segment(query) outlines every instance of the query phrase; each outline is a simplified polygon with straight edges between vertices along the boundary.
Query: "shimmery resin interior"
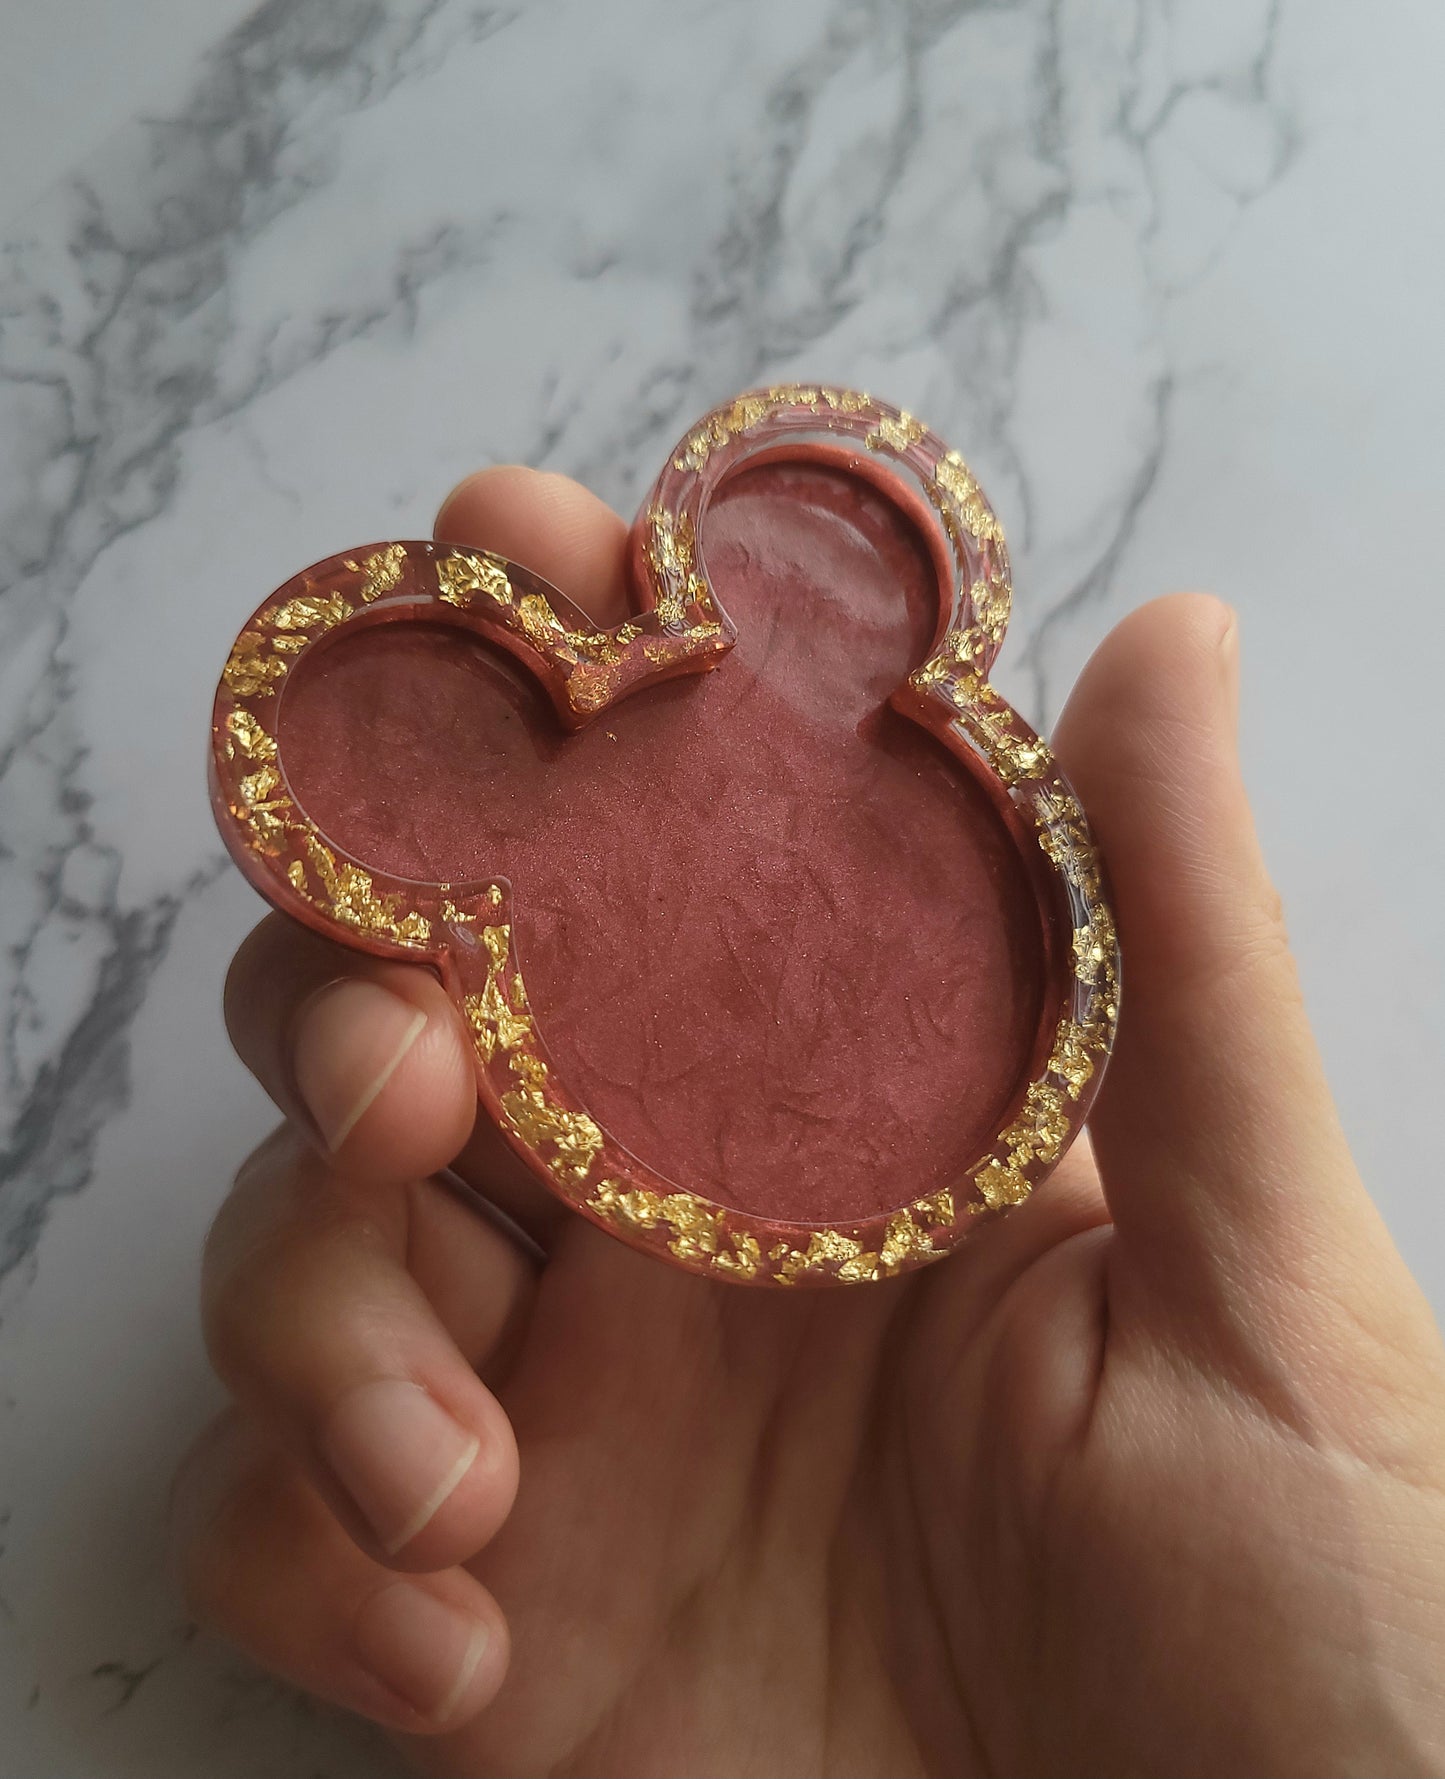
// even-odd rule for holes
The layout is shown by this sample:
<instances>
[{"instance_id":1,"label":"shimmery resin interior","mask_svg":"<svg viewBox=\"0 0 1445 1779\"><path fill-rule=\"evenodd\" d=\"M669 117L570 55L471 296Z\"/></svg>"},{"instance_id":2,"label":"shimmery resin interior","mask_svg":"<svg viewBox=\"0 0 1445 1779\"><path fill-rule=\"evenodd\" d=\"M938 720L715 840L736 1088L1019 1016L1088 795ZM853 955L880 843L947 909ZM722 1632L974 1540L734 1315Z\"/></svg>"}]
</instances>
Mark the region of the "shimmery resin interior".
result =
<instances>
[{"instance_id":1,"label":"shimmery resin interior","mask_svg":"<svg viewBox=\"0 0 1445 1779\"><path fill-rule=\"evenodd\" d=\"M569 1090L613 1138L674 1184L740 1212L801 1224L864 1219L955 1182L994 1138L1036 1065L1041 1020L1054 999L1039 888L1002 805L929 735L887 706L887 697L928 654L939 620L939 566L917 520L874 483L826 462L767 459L724 480L707 508L706 559L712 584L739 633L715 671L647 687L569 735L528 673L475 636L421 621L341 633L299 662L282 695L277 727L291 793L331 842L373 869L427 882L509 878L517 952L537 1025Z\"/></svg>"}]
</instances>

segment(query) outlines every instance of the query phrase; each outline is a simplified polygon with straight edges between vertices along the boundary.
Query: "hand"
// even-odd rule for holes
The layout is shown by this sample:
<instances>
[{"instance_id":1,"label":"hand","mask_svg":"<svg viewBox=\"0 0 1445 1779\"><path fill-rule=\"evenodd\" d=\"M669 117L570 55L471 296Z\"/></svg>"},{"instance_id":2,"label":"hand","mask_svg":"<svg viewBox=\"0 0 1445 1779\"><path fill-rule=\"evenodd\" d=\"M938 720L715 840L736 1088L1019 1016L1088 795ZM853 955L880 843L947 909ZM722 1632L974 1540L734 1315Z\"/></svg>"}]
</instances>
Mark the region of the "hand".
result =
<instances>
[{"instance_id":1,"label":"hand","mask_svg":"<svg viewBox=\"0 0 1445 1779\"><path fill-rule=\"evenodd\" d=\"M291 1119L244 1167L208 1241L204 1288L207 1338L236 1404L190 1456L176 1485L177 1542L192 1610L281 1676L387 1725L432 1772L619 1774L1426 1772L1445 1766L1445 1359L1432 1320L1352 1168L1302 1008L1277 904L1259 858L1235 755L1236 641L1233 616L1214 600L1180 596L1136 611L1087 667L1055 738L1110 863L1127 973L1118 1047L1091 1125L1097 1166L1078 1145L1047 1187L942 1264L900 1281L836 1293L746 1291L701 1280L634 1254L554 1204L478 1129L467 1036L427 972L361 960L273 917L242 948L227 993L235 1046ZM439 534L523 559L610 622L622 599L623 523L559 478L499 469L467 482L445 506ZM430 1177L460 1154L457 1170L525 1229L537 1253Z\"/></svg>"}]
</instances>

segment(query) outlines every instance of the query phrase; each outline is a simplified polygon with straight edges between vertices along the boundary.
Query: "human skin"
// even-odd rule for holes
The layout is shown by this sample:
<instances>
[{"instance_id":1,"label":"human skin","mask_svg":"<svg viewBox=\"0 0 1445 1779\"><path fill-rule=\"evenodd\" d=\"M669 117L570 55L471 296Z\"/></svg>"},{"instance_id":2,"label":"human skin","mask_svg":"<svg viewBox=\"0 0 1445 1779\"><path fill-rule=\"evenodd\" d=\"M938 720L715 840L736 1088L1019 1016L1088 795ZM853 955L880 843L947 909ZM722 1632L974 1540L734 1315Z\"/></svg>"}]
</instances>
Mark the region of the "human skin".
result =
<instances>
[{"instance_id":1,"label":"human skin","mask_svg":"<svg viewBox=\"0 0 1445 1779\"><path fill-rule=\"evenodd\" d=\"M1107 855L1128 973L1116 1051L1082 1143L1030 1202L978 1231L949 1261L893 1282L837 1293L743 1291L642 1258L552 1203L479 1127L466 1031L429 973L357 957L272 916L241 949L227 988L235 1046L288 1118L243 1168L207 1242L203 1290L208 1347L235 1404L197 1443L176 1481L173 1514L179 1566L192 1612L283 1678L384 1724L427 1772L579 1775L1432 1773L1445 1765L1445 1357L1432 1317L1355 1173L1320 1065L1238 771L1236 620L1216 599L1175 595L1126 617L1087 665L1053 739ZM524 560L605 621L621 613L624 525L562 478L502 468L470 479L444 504L437 535ZM448 1164L526 1230L543 1258L432 1177Z\"/></svg>"}]
</instances>

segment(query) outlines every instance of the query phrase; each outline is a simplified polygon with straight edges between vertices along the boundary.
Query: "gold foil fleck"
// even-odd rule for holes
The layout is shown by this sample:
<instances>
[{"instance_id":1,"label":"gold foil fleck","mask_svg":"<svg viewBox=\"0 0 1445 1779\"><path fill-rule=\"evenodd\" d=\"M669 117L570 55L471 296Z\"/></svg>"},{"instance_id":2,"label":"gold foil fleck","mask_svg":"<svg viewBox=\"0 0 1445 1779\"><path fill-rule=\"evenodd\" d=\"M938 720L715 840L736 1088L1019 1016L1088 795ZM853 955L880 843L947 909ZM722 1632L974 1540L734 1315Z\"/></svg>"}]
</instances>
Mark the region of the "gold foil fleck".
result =
<instances>
[{"instance_id":1,"label":"gold foil fleck","mask_svg":"<svg viewBox=\"0 0 1445 1779\"><path fill-rule=\"evenodd\" d=\"M321 594L297 595L280 605L261 612L260 622L279 632L325 631L343 622L352 615L352 607L339 593Z\"/></svg>"},{"instance_id":2,"label":"gold foil fleck","mask_svg":"<svg viewBox=\"0 0 1445 1779\"><path fill-rule=\"evenodd\" d=\"M548 600L536 592L524 593L517 605L523 631L539 647L555 649L558 643L566 643L568 632L555 613Z\"/></svg>"},{"instance_id":3,"label":"gold foil fleck","mask_svg":"<svg viewBox=\"0 0 1445 1779\"><path fill-rule=\"evenodd\" d=\"M874 405L871 397L865 392L845 389L823 387L819 392L819 398L826 406L837 411L848 413L863 411Z\"/></svg>"},{"instance_id":4,"label":"gold foil fleck","mask_svg":"<svg viewBox=\"0 0 1445 1779\"><path fill-rule=\"evenodd\" d=\"M506 1052L517 1051L532 1037L532 1021L525 1012L517 1012L508 1002L502 981L510 954L510 925L483 927L481 935L489 960L488 971L481 992L466 997L464 1005L467 1016L479 1040L485 1060L489 1061L498 1048ZM522 978L517 973L513 981L519 990Z\"/></svg>"},{"instance_id":5,"label":"gold foil fleck","mask_svg":"<svg viewBox=\"0 0 1445 1779\"><path fill-rule=\"evenodd\" d=\"M933 487L944 497L939 509L946 513L951 508L965 532L981 543L991 542L1000 545L1004 542L1003 530L966 463L956 451L948 451L935 467Z\"/></svg>"},{"instance_id":6,"label":"gold foil fleck","mask_svg":"<svg viewBox=\"0 0 1445 1779\"><path fill-rule=\"evenodd\" d=\"M919 1199L909 1207L915 1217L946 1227L954 1225L956 1218L956 1208L954 1194L951 1188L943 1188L933 1194Z\"/></svg>"},{"instance_id":7,"label":"gold foil fleck","mask_svg":"<svg viewBox=\"0 0 1445 1779\"><path fill-rule=\"evenodd\" d=\"M880 1262L885 1270L894 1270L912 1256L933 1253L931 1237L914 1222L908 1209L895 1214L888 1223L879 1255Z\"/></svg>"},{"instance_id":8,"label":"gold foil fleck","mask_svg":"<svg viewBox=\"0 0 1445 1779\"><path fill-rule=\"evenodd\" d=\"M281 783L280 773L274 765L267 763L254 772L240 779L238 789L245 804L252 808L267 802Z\"/></svg>"},{"instance_id":9,"label":"gold foil fleck","mask_svg":"<svg viewBox=\"0 0 1445 1779\"><path fill-rule=\"evenodd\" d=\"M976 694L978 687L985 683L970 675L950 686L950 696L960 711L959 726L965 735L979 747L1000 780L1007 786L1042 777L1053 765L1054 755L1044 741L1022 726L1022 720L1006 707L994 711L982 707L984 702Z\"/></svg>"},{"instance_id":10,"label":"gold foil fleck","mask_svg":"<svg viewBox=\"0 0 1445 1779\"><path fill-rule=\"evenodd\" d=\"M1007 626L1011 605L1011 588L1007 579L996 574L989 578L975 580L970 589L970 596L979 628L995 645L1001 641Z\"/></svg>"},{"instance_id":11,"label":"gold foil fleck","mask_svg":"<svg viewBox=\"0 0 1445 1779\"><path fill-rule=\"evenodd\" d=\"M676 518L662 507L653 508L649 518L648 560L659 583L656 611L663 626L676 627L684 621L684 609L694 577L695 537L691 518L685 513Z\"/></svg>"},{"instance_id":12,"label":"gold foil fleck","mask_svg":"<svg viewBox=\"0 0 1445 1779\"><path fill-rule=\"evenodd\" d=\"M922 423L905 410L900 410L897 416L880 415L873 429L865 436L865 445L871 449L888 448L900 454L923 438L926 430Z\"/></svg>"},{"instance_id":13,"label":"gold foil fleck","mask_svg":"<svg viewBox=\"0 0 1445 1779\"><path fill-rule=\"evenodd\" d=\"M360 594L364 603L371 603L397 586L404 573L407 556L406 547L398 542L366 557L360 567L365 581Z\"/></svg>"},{"instance_id":14,"label":"gold foil fleck","mask_svg":"<svg viewBox=\"0 0 1445 1779\"><path fill-rule=\"evenodd\" d=\"M975 1184L984 1203L988 1208L997 1210L1023 1202L1028 1197L1031 1187L1029 1180L1016 1166L993 1159L975 1175Z\"/></svg>"},{"instance_id":15,"label":"gold foil fleck","mask_svg":"<svg viewBox=\"0 0 1445 1779\"><path fill-rule=\"evenodd\" d=\"M583 663L576 668L566 682L567 697L574 709L584 712L592 712L604 707L611 695L613 676L609 669L592 663Z\"/></svg>"},{"instance_id":16,"label":"gold foil fleck","mask_svg":"<svg viewBox=\"0 0 1445 1779\"><path fill-rule=\"evenodd\" d=\"M778 1273L790 1281L804 1273L822 1272L858 1261L864 1252L863 1243L835 1228L811 1231L806 1249L787 1249Z\"/></svg>"},{"instance_id":17,"label":"gold foil fleck","mask_svg":"<svg viewBox=\"0 0 1445 1779\"><path fill-rule=\"evenodd\" d=\"M547 1069L541 1059L521 1050L512 1059L512 1067L522 1084L500 1096L503 1118L526 1145L540 1152L542 1144L550 1144L554 1153L545 1162L557 1179L574 1187L583 1184L604 1141L599 1126L583 1111L570 1111L549 1101L546 1089Z\"/></svg>"},{"instance_id":18,"label":"gold foil fleck","mask_svg":"<svg viewBox=\"0 0 1445 1779\"><path fill-rule=\"evenodd\" d=\"M1057 1159L1068 1136L1069 1120L1064 1094L1046 1082L1034 1082L1028 1088L1024 1104L1015 1120L1001 1135L999 1141L1008 1147L1011 1163L1022 1168L1034 1162L1050 1163Z\"/></svg>"},{"instance_id":19,"label":"gold foil fleck","mask_svg":"<svg viewBox=\"0 0 1445 1779\"><path fill-rule=\"evenodd\" d=\"M514 597L505 559L487 552L477 553L458 551L437 560L436 568L441 600L461 608L468 607L479 594L484 594L500 606L511 606Z\"/></svg>"},{"instance_id":20,"label":"gold foil fleck","mask_svg":"<svg viewBox=\"0 0 1445 1779\"><path fill-rule=\"evenodd\" d=\"M1091 984L1112 974L1115 939L1112 917L1107 908L1100 904L1091 909L1088 925L1076 928L1073 937L1073 949L1076 975L1081 982Z\"/></svg>"},{"instance_id":21,"label":"gold foil fleck","mask_svg":"<svg viewBox=\"0 0 1445 1779\"><path fill-rule=\"evenodd\" d=\"M763 1261L757 1239L747 1234L734 1234L727 1229L723 1211L688 1192L662 1194L645 1188L623 1189L616 1180L603 1179L588 1199L588 1206L607 1220L638 1231L660 1229L668 1233L667 1247L680 1260L709 1263L725 1273L751 1278Z\"/></svg>"},{"instance_id":22,"label":"gold foil fleck","mask_svg":"<svg viewBox=\"0 0 1445 1779\"><path fill-rule=\"evenodd\" d=\"M234 759L238 753L249 760L259 762L274 762L277 755L277 743L248 709L237 705L226 718L226 728L228 736L227 757Z\"/></svg>"},{"instance_id":23,"label":"gold foil fleck","mask_svg":"<svg viewBox=\"0 0 1445 1779\"><path fill-rule=\"evenodd\" d=\"M1086 1084L1093 1076L1095 1065L1090 1053L1095 1044L1091 1034L1085 1027L1065 1017L1057 1028L1054 1044L1045 1070L1064 1081L1070 1099L1077 1100Z\"/></svg>"},{"instance_id":24,"label":"gold foil fleck","mask_svg":"<svg viewBox=\"0 0 1445 1779\"><path fill-rule=\"evenodd\" d=\"M483 1017L490 1020L501 1048L507 1051L516 1049L530 1038L533 1029L530 1017L513 1011L507 1002L498 979L491 976L485 985L481 998L481 1009Z\"/></svg>"},{"instance_id":25,"label":"gold foil fleck","mask_svg":"<svg viewBox=\"0 0 1445 1779\"><path fill-rule=\"evenodd\" d=\"M292 860L288 866L286 875L293 889L301 893L306 891L306 877L305 868L300 860Z\"/></svg>"},{"instance_id":26,"label":"gold foil fleck","mask_svg":"<svg viewBox=\"0 0 1445 1779\"><path fill-rule=\"evenodd\" d=\"M1034 814L1040 825L1039 845L1062 877L1076 887L1089 903L1100 900L1102 887L1097 852L1089 836L1083 812L1075 798L1061 789L1046 786L1038 793Z\"/></svg>"},{"instance_id":27,"label":"gold foil fleck","mask_svg":"<svg viewBox=\"0 0 1445 1779\"><path fill-rule=\"evenodd\" d=\"M339 859L313 832L305 835L305 846L311 865L324 889L329 913L337 920L358 930L408 946L424 946L430 938L430 922L416 910L403 911L399 895L378 895L371 876L359 866Z\"/></svg>"},{"instance_id":28,"label":"gold foil fleck","mask_svg":"<svg viewBox=\"0 0 1445 1779\"><path fill-rule=\"evenodd\" d=\"M718 1252L713 1263L716 1270L745 1278L752 1278L762 1265L762 1256L759 1242L751 1234L729 1231L729 1239L732 1245L731 1250Z\"/></svg>"},{"instance_id":29,"label":"gold foil fleck","mask_svg":"<svg viewBox=\"0 0 1445 1779\"><path fill-rule=\"evenodd\" d=\"M674 463L681 470L700 470L714 451L757 424L787 402L780 390L740 396L726 408L715 411L688 439Z\"/></svg>"},{"instance_id":30,"label":"gold foil fleck","mask_svg":"<svg viewBox=\"0 0 1445 1779\"><path fill-rule=\"evenodd\" d=\"M239 698L273 695L277 681L287 673L289 664L286 660L263 653L266 639L257 632L248 630L242 632L237 638L222 674L223 682L232 695Z\"/></svg>"},{"instance_id":31,"label":"gold foil fleck","mask_svg":"<svg viewBox=\"0 0 1445 1779\"><path fill-rule=\"evenodd\" d=\"M951 630L944 640L944 651L951 660L960 664L974 664L981 661L986 651L986 635L980 627L969 626L964 628ZM997 699L992 687L985 681L975 681L979 690L986 692L983 701L992 702Z\"/></svg>"}]
</instances>

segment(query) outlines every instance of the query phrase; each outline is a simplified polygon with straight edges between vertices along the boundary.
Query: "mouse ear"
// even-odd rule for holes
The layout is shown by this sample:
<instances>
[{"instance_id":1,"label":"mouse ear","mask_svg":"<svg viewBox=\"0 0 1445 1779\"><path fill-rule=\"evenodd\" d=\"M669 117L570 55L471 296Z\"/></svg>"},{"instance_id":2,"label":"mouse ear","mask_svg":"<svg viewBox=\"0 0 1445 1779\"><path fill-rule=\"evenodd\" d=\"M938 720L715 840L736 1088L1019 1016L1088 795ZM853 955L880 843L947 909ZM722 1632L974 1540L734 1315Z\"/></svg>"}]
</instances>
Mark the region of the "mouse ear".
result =
<instances>
[{"instance_id":1,"label":"mouse ear","mask_svg":"<svg viewBox=\"0 0 1445 1779\"><path fill-rule=\"evenodd\" d=\"M508 899L505 884L427 885L392 879L342 851L309 817L287 779L278 719L289 679L341 633L415 618L434 618L446 610L447 581L439 576L438 551L427 541L384 543L321 562L295 576L256 611L236 639L221 675L213 708L209 774L213 809L222 835L243 873L270 903L328 937L376 955L436 959L448 910L481 903L499 906ZM480 581L509 582L511 564L475 556L468 572ZM527 662L555 697L556 674L544 657ZM505 649L511 640L499 632L494 639Z\"/></svg>"},{"instance_id":2,"label":"mouse ear","mask_svg":"<svg viewBox=\"0 0 1445 1779\"><path fill-rule=\"evenodd\" d=\"M308 815L287 780L279 720L286 684L342 635L402 622L448 623L471 632L522 664L545 690L563 727L575 729L642 684L711 666L731 647L736 632L720 610L699 621L672 624L663 611L645 612L610 630L600 628L554 586L523 566L490 552L422 540L379 543L323 560L300 572L257 609L236 639L221 675L213 710L209 775L214 813L232 854L255 887L278 908L327 935L374 954L441 960L450 949L471 952L475 922L504 920L510 894L503 879L467 884L426 884L391 878L366 860L349 857Z\"/></svg>"},{"instance_id":3,"label":"mouse ear","mask_svg":"<svg viewBox=\"0 0 1445 1779\"><path fill-rule=\"evenodd\" d=\"M747 393L713 410L687 435L661 473L640 512L631 539L635 584L647 590L648 603L674 627L703 623L720 614L705 561L706 512L712 495L727 477L772 455L803 456L812 441L836 451L840 441L855 441L860 450L848 466L853 473L886 486L893 499L911 513L939 560L942 601L931 659L969 662L979 674L987 674L1003 640L1011 604L1010 570L1002 527L964 460L910 413L857 391L821 385L782 385Z\"/></svg>"}]
</instances>

